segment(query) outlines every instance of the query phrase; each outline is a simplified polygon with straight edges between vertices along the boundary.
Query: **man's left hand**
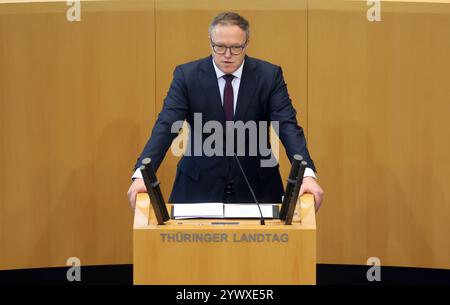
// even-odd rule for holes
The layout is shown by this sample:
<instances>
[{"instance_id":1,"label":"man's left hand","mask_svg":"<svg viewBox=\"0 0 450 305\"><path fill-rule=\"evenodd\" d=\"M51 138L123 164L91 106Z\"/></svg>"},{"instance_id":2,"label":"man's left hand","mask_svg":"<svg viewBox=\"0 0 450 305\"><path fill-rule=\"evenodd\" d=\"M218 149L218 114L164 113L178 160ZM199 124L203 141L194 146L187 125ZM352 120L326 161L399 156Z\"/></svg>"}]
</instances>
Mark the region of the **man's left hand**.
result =
<instances>
[{"instance_id":1,"label":"man's left hand","mask_svg":"<svg viewBox=\"0 0 450 305\"><path fill-rule=\"evenodd\" d=\"M324 192L322 188L320 187L315 178L311 177L303 177L303 182L301 186L299 196L303 195L305 193L309 193L313 194L315 202L315 208L316 214L319 209L321 205L323 200Z\"/></svg>"}]
</instances>

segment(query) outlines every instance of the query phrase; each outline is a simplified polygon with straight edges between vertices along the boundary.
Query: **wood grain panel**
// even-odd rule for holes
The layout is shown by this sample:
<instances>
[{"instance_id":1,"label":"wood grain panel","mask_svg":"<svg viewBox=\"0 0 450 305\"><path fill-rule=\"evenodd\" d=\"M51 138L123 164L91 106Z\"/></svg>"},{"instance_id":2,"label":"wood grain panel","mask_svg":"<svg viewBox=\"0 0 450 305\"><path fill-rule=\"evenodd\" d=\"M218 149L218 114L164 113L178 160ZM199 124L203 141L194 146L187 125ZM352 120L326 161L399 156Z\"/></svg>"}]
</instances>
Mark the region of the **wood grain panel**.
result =
<instances>
[{"instance_id":1,"label":"wood grain panel","mask_svg":"<svg viewBox=\"0 0 450 305\"><path fill-rule=\"evenodd\" d=\"M448 119L450 95L448 81L450 42L450 13L412 13L407 3L382 3L382 22L369 23L366 19L367 5L363 1L349 4L348 10L330 8L312 9L309 13L309 131L313 156L317 159L321 180L327 194L325 204L318 216L318 263L365 264L370 256L380 257L382 265L450 268L450 195L447 188L450 178L450 125Z\"/></svg>"},{"instance_id":2,"label":"wood grain panel","mask_svg":"<svg viewBox=\"0 0 450 305\"><path fill-rule=\"evenodd\" d=\"M130 263L132 252L132 215L126 201L126 191L129 185L133 165L148 135L146 132L154 119L154 32L153 7L140 11L96 10L89 13L88 4L83 3L81 22L67 23L65 15L66 5L62 3L61 12L43 12L0 15L1 108L0 112L1 128L1 177L0 269L58 266L65 265L67 258L73 256L79 257L82 264L107 264Z\"/></svg>"}]
</instances>

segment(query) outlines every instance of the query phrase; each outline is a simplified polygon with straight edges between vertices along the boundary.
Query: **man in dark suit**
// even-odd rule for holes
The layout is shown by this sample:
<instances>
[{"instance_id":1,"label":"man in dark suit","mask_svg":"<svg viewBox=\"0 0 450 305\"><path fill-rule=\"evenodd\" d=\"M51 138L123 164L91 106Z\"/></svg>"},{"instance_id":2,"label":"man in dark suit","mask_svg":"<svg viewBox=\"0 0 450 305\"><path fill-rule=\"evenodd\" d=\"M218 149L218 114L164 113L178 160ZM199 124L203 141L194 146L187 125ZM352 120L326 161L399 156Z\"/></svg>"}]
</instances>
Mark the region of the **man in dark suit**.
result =
<instances>
[{"instance_id":1,"label":"man in dark suit","mask_svg":"<svg viewBox=\"0 0 450 305\"><path fill-rule=\"evenodd\" d=\"M155 171L157 170L178 132L173 132L175 124L186 120L191 128L189 135L189 145L178 165L174 185L168 202L254 202L237 163L234 153L238 152L237 155L259 202L280 203L283 193L283 187L277 163L264 167L264 160L271 159L261 149L255 153L254 146L260 147L262 142L268 138L268 124L260 124L266 122L278 125L278 134L291 161L295 154L301 154L308 164L300 194L307 192L314 195L317 209L321 206L323 191L316 181L314 164L309 154L302 128L297 125L296 112L292 105L280 67L261 60L248 57L246 51L249 41L249 23L236 13L224 12L215 17L210 25L209 32L212 56L178 66L175 70L173 80L161 111L153 129L152 134L135 166L134 180L128 191L129 202L134 209L137 192L146 192L145 186L137 169L144 158L150 157ZM255 128L258 137L255 143L255 134L251 135L249 130L236 128L228 134L229 128L235 123ZM214 145L207 146L206 140L210 145L213 128L205 128L208 122L216 122L214 131L223 131L219 136L215 135ZM204 147L210 147L214 153L204 151ZM195 129L200 125L200 131Z\"/></svg>"}]
</instances>

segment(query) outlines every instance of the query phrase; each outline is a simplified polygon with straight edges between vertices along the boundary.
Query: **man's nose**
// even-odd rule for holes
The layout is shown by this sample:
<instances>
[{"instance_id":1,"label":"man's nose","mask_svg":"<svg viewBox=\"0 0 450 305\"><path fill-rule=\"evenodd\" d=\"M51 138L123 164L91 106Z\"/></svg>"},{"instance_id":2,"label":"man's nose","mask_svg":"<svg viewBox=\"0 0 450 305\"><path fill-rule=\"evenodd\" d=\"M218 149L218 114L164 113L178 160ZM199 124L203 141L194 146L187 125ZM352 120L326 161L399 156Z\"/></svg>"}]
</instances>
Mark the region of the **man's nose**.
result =
<instances>
[{"instance_id":1,"label":"man's nose","mask_svg":"<svg viewBox=\"0 0 450 305\"><path fill-rule=\"evenodd\" d=\"M225 57L230 58L232 57L231 49L229 48L227 48L224 55Z\"/></svg>"}]
</instances>

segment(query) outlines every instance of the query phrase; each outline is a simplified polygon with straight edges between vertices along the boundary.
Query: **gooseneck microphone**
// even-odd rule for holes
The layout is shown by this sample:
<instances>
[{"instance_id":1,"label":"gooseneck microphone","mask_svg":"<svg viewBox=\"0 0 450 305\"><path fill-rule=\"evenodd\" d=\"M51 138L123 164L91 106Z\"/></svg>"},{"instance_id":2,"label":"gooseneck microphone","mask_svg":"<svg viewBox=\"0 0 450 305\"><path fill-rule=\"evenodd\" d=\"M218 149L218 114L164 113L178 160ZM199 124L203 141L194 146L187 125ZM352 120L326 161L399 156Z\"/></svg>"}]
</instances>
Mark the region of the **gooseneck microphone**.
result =
<instances>
[{"instance_id":1,"label":"gooseneck microphone","mask_svg":"<svg viewBox=\"0 0 450 305\"><path fill-rule=\"evenodd\" d=\"M307 165L307 161L301 161L300 164L297 180L295 185L292 191L290 198L289 206L288 207L285 218L285 224L287 225L291 225L292 223L294 213L297 203L300 190L303 180L303 176Z\"/></svg>"},{"instance_id":2,"label":"gooseneck microphone","mask_svg":"<svg viewBox=\"0 0 450 305\"><path fill-rule=\"evenodd\" d=\"M150 202L153 208L157 221L159 225L163 225L165 221L170 219L159 185L161 183L157 180L155 172L154 172L150 158L145 158L142 162L142 164L139 168L141 171L143 178L148 194L150 198ZM150 216L149 219L150 222Z\"/></svg>"},{"instance_id":3,"label":"gooseneck microphone","mask_svg":"<svg viewBox=\"0 0 450 305\"><path fill-rule=\"evenodd\" d=\"M293 155L293 159L289 176L287 180L285 193L284 196L282 206L280 212L280 218L281 220L285 220L291 199L294 188L297 182L297 180L300 168L300 164L303 160L302 156L298 154Z\"/></svg>"},{"instance_id":4,"label":"gooseneck microphone","mask_svg":"<svg viewBox=\"0 0 450 305\"><path fill-rule=\"evenodd\" d=\"M245 173L237 156L235 152L234 155L234 156L243 175L247 185L259 210L260 214L260 223L261 225L265 225L264 217L263 216L259 203L249 182Z\"/></svg>"}]
</instances>

